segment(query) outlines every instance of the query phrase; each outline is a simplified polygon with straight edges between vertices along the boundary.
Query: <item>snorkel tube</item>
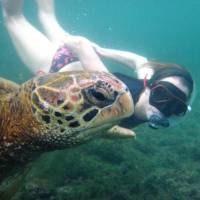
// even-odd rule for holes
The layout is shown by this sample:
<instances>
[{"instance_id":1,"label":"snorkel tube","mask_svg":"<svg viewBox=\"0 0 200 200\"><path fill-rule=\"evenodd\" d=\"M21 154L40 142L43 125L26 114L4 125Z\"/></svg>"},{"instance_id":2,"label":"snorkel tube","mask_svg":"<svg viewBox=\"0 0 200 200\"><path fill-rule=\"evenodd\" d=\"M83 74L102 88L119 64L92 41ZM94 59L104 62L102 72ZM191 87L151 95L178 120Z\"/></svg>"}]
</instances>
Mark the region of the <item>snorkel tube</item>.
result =
<instances>
[{"instance_id":1,"label":"snorkel tube","mask_svg":"<svg viewBox=\"0 0 200 200\"><path fill-rule=\"evenodd\" d=\"M169 127L170 124L168 119L165 117L160 115L154 114L152 114L149 118L148 124L149 126L150 127L154 129L158 129L159 127L160 126L165 127Z\"/></svg>"},{"instance_id":2,"label":"snorkel tube","mask_svg":"<svg viewBox=\"0 0 200 200\"><path fill-rule=\"evenodd\" d=\"M154 107L150 106L151 107L148 107L146 112L147 116L147 122L150 128L157 129L160 127L165 127L163 128L169 127L170 124L168 118L164 116L161 112Z\"/></svg>"}]
</instances>

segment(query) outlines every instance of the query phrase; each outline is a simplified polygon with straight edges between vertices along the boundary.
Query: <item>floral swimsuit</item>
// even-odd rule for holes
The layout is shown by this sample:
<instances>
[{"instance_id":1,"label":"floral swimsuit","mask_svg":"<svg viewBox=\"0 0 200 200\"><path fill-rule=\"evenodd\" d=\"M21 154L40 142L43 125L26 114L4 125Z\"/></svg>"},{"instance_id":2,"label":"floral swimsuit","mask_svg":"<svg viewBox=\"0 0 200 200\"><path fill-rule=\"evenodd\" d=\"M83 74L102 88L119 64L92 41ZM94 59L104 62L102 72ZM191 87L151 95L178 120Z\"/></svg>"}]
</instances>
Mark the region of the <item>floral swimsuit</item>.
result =
<instances>
[{"instance_id":1,"label":"floral swimsuit","mask_svg":"<svg viewBox=\"0 0 200 200\"><path fill-rule=\"evenodd\" d=\"M58 72L61 69L66 65L79 60L78 59L78 58L65 44L60 47L59 48L53 58L51 67L49 72L52 73Z\"/></svg>"}]
</instances>

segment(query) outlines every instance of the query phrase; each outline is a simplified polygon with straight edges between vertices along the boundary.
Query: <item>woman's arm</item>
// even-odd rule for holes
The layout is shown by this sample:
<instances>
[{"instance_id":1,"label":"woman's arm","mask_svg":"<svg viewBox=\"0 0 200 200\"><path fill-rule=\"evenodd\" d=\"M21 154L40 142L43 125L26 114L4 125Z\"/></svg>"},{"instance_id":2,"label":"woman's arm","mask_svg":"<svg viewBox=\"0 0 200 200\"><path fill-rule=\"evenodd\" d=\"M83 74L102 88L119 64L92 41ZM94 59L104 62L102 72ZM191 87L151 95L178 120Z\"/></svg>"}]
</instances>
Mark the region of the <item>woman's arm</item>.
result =
<instances>
[{"instance_id":1,"label":"woman's arm","mask_svg":"<svg viewBox=\"0 0 200 200\"><path fill-rule=\"evenodd\" d=\"M108 70L98 55L95 51L90 41L83 37L79 36L77 36L67 35L63 41L64 44L66 44L66 46L76 54L84 70L91 71L101 71L108 72Z\"/></svg>"},{"instance_id":2,"label":"woman's arm","mask_svg":"<svg viewBox=\"0 0 200 200\"><path fill-rule=\"evenodd\" d=\"M92 43L97 53L101 56L112 59L116 61L126 65L135 71L138 77L139 78L143 79L146 75L148 79L149 78L150 78L154 72L152 68L149 67L144 65L144 64L148 63L148 62L147 58L144 57L131 52L123 51L112 49L103 48L94 43Z\"/></svg>"},{"instance_id":3,"label":"woman's arm","mask_svg":"<svg viewBox=\"0 0 200 200\"><path fill-rule=\"evenodd\" d=\"M93 45L97 53L102 56L109 58L127 65L128 66L135 70L141 66L142 65L148 62L147 58L144 57L131 52L125 51L123 51L112 49L103 48L93 43Z\"/></svg>"}]
</instances>

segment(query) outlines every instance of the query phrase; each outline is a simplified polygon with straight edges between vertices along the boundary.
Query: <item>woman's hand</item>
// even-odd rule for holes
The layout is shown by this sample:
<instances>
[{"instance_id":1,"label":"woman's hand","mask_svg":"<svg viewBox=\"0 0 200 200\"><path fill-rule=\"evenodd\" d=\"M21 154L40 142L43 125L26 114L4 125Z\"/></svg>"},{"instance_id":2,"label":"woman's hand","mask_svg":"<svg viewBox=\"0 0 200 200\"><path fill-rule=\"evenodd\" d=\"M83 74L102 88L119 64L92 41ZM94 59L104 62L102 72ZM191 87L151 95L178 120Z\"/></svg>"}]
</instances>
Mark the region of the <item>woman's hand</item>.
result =
<instances>
[{"instance_id":1,"label":"woman's hand","mask_svg":"<svg viewBox=\"0 0 200 200\"><path fill-rule=\"evenodd\" d=\"M106 67L97 54L92 44L88 39L84 37L78 36L67 35L63 41L66 46L75 54L76 54L84 69L88 71L101 71L108 72L107 68Z\"/></svg>"},{"instance_id":2,"label":"woman's hand","mask_svg":"<svg viewBox=\"0 0 200 200\"><path fill-rule=\"evenodd\" d=\"M85 46L87 45L87 46L92 44L87 38L80 36L66 35L66 36L63 41L63 43L75 53L78 54L81 49Z\"/></svg>"},{"instance_id":3,"label":"woman's hand","mask_svg":"<svg viewBox=\"0 0 200 200\"><path fill-rule=\"evenodd\" d=\"M101 56L105 56L104 49L105 48L100 47L98 44L91 42L92 47L93 47L97 54L99 54Z\"/></svg>"}]
</instances>

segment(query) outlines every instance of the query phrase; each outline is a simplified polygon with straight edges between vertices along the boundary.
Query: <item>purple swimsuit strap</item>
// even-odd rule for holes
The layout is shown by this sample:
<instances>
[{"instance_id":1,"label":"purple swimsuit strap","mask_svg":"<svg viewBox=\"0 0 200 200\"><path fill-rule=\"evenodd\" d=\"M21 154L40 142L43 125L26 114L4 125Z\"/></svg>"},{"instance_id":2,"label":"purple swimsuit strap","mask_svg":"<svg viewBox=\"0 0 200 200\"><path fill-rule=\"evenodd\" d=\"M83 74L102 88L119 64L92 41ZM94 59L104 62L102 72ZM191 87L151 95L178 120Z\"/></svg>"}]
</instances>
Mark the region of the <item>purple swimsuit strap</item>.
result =
<instances>
[{"instance_id":1,"label":"purple swimsuit strap","mask_svg":"<svg viewBox=\"0 0 200 200\"><path fill-rule=\"evenodd\" d=\"M70 51L70 50L65 44L58 48L58 49L56 53L53 58L50 70L49 72L52 73L57 72L66 65L76 61L78 61L78 60L77 56L74 55L72 51Z\"/></svg>"}]
</instances>

